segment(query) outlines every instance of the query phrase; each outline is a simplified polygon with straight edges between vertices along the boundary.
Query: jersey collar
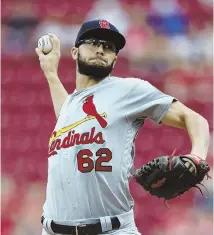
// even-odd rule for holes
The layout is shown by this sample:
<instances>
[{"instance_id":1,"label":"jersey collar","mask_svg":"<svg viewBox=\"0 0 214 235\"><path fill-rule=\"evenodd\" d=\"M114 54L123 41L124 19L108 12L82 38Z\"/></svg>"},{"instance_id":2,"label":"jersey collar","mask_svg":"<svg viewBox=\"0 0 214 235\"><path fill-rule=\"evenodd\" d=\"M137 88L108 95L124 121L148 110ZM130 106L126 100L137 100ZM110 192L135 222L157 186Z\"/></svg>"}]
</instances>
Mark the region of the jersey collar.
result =
<instances>
[{"instance_id":1,"label":"jersey collar","mask_svg":"<svg viewBox=\"0 0 214 235\"><path fill-rule=\"evenodd\" d=\"M92 86L85 88L76 90L78 89L75 89L73 93L74 95L75 93L75 95L80 93L84 91L90 90L92 88L96 87L109 81L110 80L110 76L109 76L105 78L100 82Z\"/></svg>"}]
</instances>

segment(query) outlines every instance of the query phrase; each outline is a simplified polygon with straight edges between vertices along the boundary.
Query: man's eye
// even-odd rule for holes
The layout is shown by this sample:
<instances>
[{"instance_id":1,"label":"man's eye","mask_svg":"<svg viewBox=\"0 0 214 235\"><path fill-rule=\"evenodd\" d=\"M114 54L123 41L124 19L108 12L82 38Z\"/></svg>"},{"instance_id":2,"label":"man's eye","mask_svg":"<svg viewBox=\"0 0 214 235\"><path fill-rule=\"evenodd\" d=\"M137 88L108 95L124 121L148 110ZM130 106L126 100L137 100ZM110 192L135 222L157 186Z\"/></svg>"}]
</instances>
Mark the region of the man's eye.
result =
<instances>
[{"instance_id":1,"label":"man's eye","mask_svg":"<svg viewBox=\"0 0 214 235\"><path fill-rule=\"evenodd\" d=\"M114 47L112 45L108 44L105 45L106 49L113 50L114 50Z\"/></svg>"},{"instance_id":2,"label":"man's eye","mask_svg":"<svg viewBox=\"0 0 214 235\"><path fill-rule=\"evenodd\" d=\"M90 40L89 40L85 42L87 43L85 44L92 45L93 45L94 42Z\"/></svg>"},{"instance_id":3,"label":"man's eye","mask_svg":"<svg viewBox=\"0 0 214 235\"><path fill-rule=\"evenodd\" d=\"M91 41L90 44L94 46L98 45L97 44L97 42L95 41Z\"/></svg>"}]
</instances>

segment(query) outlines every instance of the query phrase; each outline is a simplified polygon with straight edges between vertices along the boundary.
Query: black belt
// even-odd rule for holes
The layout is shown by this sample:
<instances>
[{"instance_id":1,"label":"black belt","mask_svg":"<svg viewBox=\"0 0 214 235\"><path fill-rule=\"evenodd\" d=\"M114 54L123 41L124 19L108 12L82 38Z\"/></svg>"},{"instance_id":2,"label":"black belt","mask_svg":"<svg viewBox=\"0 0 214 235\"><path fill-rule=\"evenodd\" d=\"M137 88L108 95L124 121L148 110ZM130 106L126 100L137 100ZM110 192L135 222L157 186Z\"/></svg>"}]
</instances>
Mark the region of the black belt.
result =
<instances>
[{"instance_id":1,"label":"black belt","mask_svg":"<svg viewBox=\"0 0 214 235\"><path fill-rule=\"evenodd\" d=\"M57 224L53 221L51 221L51 225L50 225L53 232L58 234L62 234L79 235L96 235L102 233L102 230L101 223L99 222L95 224L86 224L75 226L70 226ZM112 229L119 229L120 225L120 222L118 218L117 217L113 217L112 219L111 217ZM42 225L45 218L42 215L41 220Z\"/></svg>"}]
</instances>

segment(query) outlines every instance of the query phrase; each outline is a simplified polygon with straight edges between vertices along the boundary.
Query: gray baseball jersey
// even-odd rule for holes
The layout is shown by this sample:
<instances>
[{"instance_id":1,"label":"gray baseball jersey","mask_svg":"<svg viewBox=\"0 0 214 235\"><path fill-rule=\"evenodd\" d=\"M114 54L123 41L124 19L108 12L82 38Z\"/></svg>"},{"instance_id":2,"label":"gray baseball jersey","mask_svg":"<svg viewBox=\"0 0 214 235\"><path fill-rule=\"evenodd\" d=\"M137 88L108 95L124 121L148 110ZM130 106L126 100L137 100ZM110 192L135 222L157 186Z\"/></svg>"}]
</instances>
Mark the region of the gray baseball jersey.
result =
<instances>
[{"instance_id":1,"label":"gray baseball jersey","mask_svg":"<svg viewBox=\"0 0 214 235\"><path fill-rule=\"evenodd\" d=\"M129 180L131 176L133 168L134 150L134 141L141 126L146 118L150 118L157 123L160 123L174 98L163 93L146 81L135 78L129 78L107 77L98 84L85 89L76 91L68 96L62 107L58 121L50 138L49 147L48 170L48 178L46 196L46 201L43 208L45 217L57 220L75 220L117 215L129 211L134 205L132 196L129 191Z\"/></svg>"}]
</instances>

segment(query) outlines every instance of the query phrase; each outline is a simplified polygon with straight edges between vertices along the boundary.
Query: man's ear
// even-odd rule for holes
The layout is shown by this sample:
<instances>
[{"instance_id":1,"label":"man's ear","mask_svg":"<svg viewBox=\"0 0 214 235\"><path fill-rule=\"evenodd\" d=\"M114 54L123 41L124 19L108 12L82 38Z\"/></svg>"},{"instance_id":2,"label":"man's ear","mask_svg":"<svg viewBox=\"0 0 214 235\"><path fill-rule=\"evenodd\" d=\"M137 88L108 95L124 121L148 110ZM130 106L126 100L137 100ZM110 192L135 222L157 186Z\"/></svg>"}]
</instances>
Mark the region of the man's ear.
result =
<instances>
[{"instance_id":1,"label":"man's ear","mask_svg":"<svg viewBox=\"0 0 214 235\"><path fill-rule=\"evenodd\" d=\"M117 56L116 56L113 63L113 69L115 67L117 60Z\"/></svg>"},{"instance_id":2,"label":"man's ear","mask_svg":"<svg viewBox=\"0 0 214 235\"><path fill-rule=\"evenodd\" d=\"M74 47L72 47L71 50L71 54L73 59L76 60L77 60L78 56L78 48Z\"/></svg>"}]
</instances>

